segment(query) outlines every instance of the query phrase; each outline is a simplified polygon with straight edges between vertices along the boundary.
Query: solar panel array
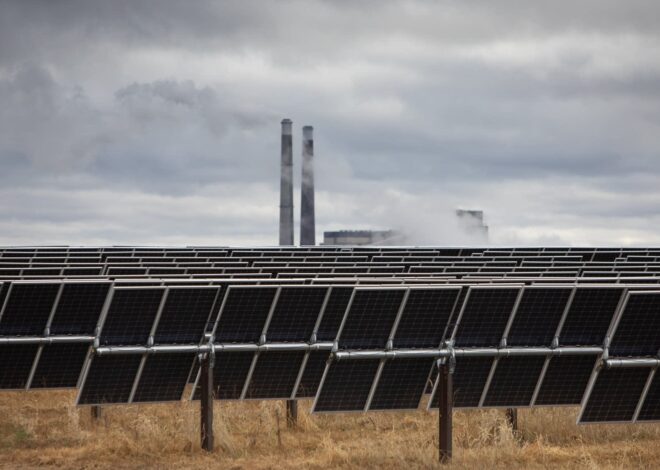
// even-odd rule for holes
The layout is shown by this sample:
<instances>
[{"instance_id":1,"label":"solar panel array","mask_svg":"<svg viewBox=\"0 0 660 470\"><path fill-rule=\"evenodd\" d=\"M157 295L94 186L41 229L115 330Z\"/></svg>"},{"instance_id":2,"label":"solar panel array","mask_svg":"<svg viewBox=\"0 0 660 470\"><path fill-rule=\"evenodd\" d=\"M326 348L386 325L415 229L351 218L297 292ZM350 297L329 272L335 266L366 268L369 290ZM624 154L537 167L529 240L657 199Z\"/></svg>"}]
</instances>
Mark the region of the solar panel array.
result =
<instances>
[{"instance_id":1,"label":"solar panel array","mask_svg":"<svg viewBox=\"0 0 660 470\"><path fill-rule=\"evenodd\" d=\"M79 388L78 404L124 404L199 399L198 353L214 354L214 398L224 400L314 398L314 412L351 412L418 409L429 392L428 408L438 407L436 360L454 360L454 407L476 408L581 405L580 423L656 421L660 415L660 379L656 380L660 346L660 249L580 248L430 248L316 247L300 248L6 247L0 249L0 389Z\"/></svg>"}]
</instances>

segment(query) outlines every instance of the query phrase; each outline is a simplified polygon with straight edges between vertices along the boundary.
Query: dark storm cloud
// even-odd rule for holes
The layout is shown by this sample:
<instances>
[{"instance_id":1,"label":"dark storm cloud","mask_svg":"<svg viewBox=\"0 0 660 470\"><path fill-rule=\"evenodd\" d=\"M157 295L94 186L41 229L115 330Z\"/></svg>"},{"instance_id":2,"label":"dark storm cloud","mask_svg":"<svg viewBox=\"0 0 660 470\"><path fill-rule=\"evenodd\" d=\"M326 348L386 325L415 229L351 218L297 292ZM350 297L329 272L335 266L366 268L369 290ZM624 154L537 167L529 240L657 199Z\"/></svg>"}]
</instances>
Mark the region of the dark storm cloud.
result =
<instances>
[{"instance_id":1,"label":"dark storm cloud","mask_svg":"<svg viewBox=\"0 0 660 470\"><path fill-rule=\"evenodd\" d=\"M496 243L660 243L660 221L653 208L660 204L660 157L660 7L653 1L601 1L555 2L307 1L265 2L239 1L18 1L0 0L0 196L7 202L0 214L3 242L275 243L276 237L279 120L284 116L295 119L294 151L299 154L299 126L310 123L316 126L318 228L388 227L402 224L414 229L417 243L464 243L448 225L455 206L484 208Z\"/></svg>"}]
</instances>

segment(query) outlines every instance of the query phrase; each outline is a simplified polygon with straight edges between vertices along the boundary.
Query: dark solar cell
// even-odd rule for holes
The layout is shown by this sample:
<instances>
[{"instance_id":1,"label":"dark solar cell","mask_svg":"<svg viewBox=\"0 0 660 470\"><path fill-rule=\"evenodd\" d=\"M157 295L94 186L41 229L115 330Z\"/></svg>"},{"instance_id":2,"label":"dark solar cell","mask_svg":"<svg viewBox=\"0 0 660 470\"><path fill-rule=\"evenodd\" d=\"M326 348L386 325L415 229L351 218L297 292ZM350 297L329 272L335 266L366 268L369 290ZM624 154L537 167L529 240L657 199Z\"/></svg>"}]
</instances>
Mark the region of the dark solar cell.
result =
<instances>
[{"instance_id":1,"label":"dark solar cell","mask_svg":"<svg viewBox=\"0 0 660 470\"><path fill-rule=\"evenodd\" d=\"M317 334L317 341L334 341L345 313L353 291L353 287L332 287L331 293L325 308L323 314Z\"/></svg>"},{"instance_id":2,"label":"dark solar cell","mask_svg":"<svg viewBox=\"0 0 660 470\"><path fill-rule=\"evenodd\" d=\"M632 368L626 369L621 368L617 369L602 369L599 373L592 391L583 409L580 422L601 422L628 421L632 419L649 374L649 369L643 368Z\"/></svg>"},{"instance_id":3,"label":"dark solar cell","mask_svg":"<svg viewBox=\"0 0 660 470\"><path fill-rule=\"evenodd\" d=\"M578 287L565 321L561 329L559 341L561 345L598 345L602 344L623 292L623 288L602 288Z\"/></svg>"},{"instance_id":4,"label":"dark solar cell","mask_svg":"<svg viewBox=\"0 0 660 470\"><path fill-rule=\"evenodd\" d=\"M148 402L179 401L184 391L193 363L196 359L195 354L185 353L168 354L148 356L144 365L139 381L133 401L136 402Z\"/></svg>"},{"instance_id":5,"label":"dark solar cell","mask_svg":"<svg viewBox=\"0 0 660 470\"><path fill-rule=\"evenodd\" d=\"M596 360L596 356L559 356L551 358L540 388L539 393L534 404L539 406L544 405L578 405L580 404L594 367Z\"/></svg>"},{"instance_id":6,"label":"dark solar cell","mask_svg":"<svg viewBox=\"0 0 660 470\"><path fill-rule=\"evenodd\" d=\"M250 382L248 386L245 398L259 399L274 398L287 398L291 397L305 354L303 351L279 351L275 352L267 352L259 354Z\"/></svg>"},{"instance_id":7,"label":"dark solar cell","mask_svg":"<svg viewBox=\"0 0 660 470\"><path fill-rule=\"evenodd\" d=\"M359 360L355 361L338 361L331 363L322 386L317 395L314 411L319 412L344 411L362 411L366 404L380 361L376 360Z\"/></svg>"},{"instance_id":8,"label":"dark solar cell","mask_svg":"<svg viewBox=\"0 0 660 470\"><path fill-rule=\"evenodd\" d=\"M497 347L500 343L505 328L519 292L519 288L484 288L476 289L472 288L467 298L465 307L457 328L455 343L457 347Z\"/></svg>"},{"instance_id":9,"label":"dark solar cell","mask_svg":"<svg viewBox=\"0 0 660 470\"><path fill-rule=\"evenodd\" d=\"M263 331L265 322L270 311L277 288L249 287L230 287L218 321L215 335L217 342L257 343Z\"/></svg>"},{"instance_id":10,"label":"dark solar cell","mask_svg":"<svg viewBox=\"0 0 660 470\"><path fill-rule=\"evenodd\" d=\"M486 396L484 402L484 406L506 406L510 407L529 406L541 373L545 361L545 357L510 357L506 358L501 358L498 362Z\"/></svg>"},{"instance_id":11,"label":"dark solar cell","mask_svg":"<svg viewBox=\"0 0 660 470\"><path fill-rule=\"evenodd\" d=\"M26 386L38 349L38 345L0 345L0 389L20 389Z\"/></svg>"},{"instance_id":12,"label":"dark solar cell","mask_svg":"<svg viewBox=\"0 0 660 470\"><path fill-rule=\"evenodd\" d=\"M81 371L89 350L89 344L53 344L44 346L41 352L37 367L31 383L30 388L76 388Z\"/></svg>"},{"instance_id":13,"label":"dark solar cell","mask_svg":"<svg viewBox=\"0 0 660 470\"><path fill-rule=\"evenodd\" d=\"M19 284L15 283L12 286L5 303L5 307L0 320L0 335L22 335L35 336L43 334L59 289L60 284Z\"/></svg>"},{"instance_id":14,"label":"dark solar cell","mask_svg":"<svg viewBox=\"0 0 660 470\"><path fill-rule=\"evenodd\" d=\"M421 401L431 369L434 365L434 359L405 358L386 361L370 406L371 410L400 409L416 409Z\"/></svg>"},{"instance_id":15,"label":"dark solar cell","mask_svg":"<svg viewBox=\"0 0 660 470\"><path fill-rule=\"evenodd\" d=\"M268 342L287 341L308 341L311 337L327 293L327 287L282 287L275 309L267 330L266 337Z\"/></svg>"},{"instance_id":16,"label":"dark solar cell","mask_svg":"<svg viewBox=\"0 0 660 470\"><path fill-rule=\"evenodd\" d=\"M457 359L456 368L453 377L454 407L477 407L493 364L493 358L481 357L462 357ZM439 399L437 390L433 397L432 407L437 408Z\"/></svg>"},{"instance_id":17,"label":"dark solar cell","mask_svg":"<svg viewBox=\"0 0 660 470\"><path fill-rule=\"evenodd\" d=\"M660 376L656 369L656 372L650 386L638 417L638 421L656 421L660 420Z\"/></svg>"},{"instance_id":18,"label":"dark solar cell","mask_svg":"<svg viewBox=\"0 0 660 470\"><path fill-rule=\"evenodd\" d=\"M355 349L384 348L389 337L406 290L395 289L360 290L356 288L350 309L348 313L339 338L339 349Z\"/></svg>"},{"instance_id":19,"label":"dark solar cell","mask_svg":"<svg viewBox=\"0 0 660 470\"><path fill-rule=\"evenodd\" d=\"M0 312L2 309L2 305L3 307L4 303L10 284L9 282L3 282L5 283L0 283ZM0 274L2 274L2 270L0 270Z\"/></svg>"},{"instance_id":20,"label":"dark solar cell","mask_svg":"<svg viewBox=\"0 0 660 470\"><path fill-rule=\"evenodd\" d=\"M524 289L523 294L507 337L507 345L514 346L550 346L553 339L571 293L571 288L541 288L534 287Z\"/></svg>"},{"instance_id":21,"label":"dark solar cell","mask_svg":"<svg viewBox=\"0 0 660 470\"><path fill-rule=\"evenodd\" d=\"M417 348L438 347L442 339L459 291L459 289L411 289L394 337L394 348Z\"/></svg>"},{"instance_id":22,"label":"dark solar cell","mask_svg":"<svg viewBox=\"0 0 660 470\"><path fill-rule=\"evenodd\" d=\"M214 395L216 399L239 399L245 384L255 353L249 352L225 352L216 354L214 372Z\"/></svg>"},{"instance_id":23,"label":"dark solar cell","mask_svg":"<svg viewBox=\"0 0 660 470\"><path fill-rule=\"evenodd\" d=\"M110 287L110 283L90 283L68 284L63 286L61 295L50 328L50 335L65 335L70 334L93 335Z\"/></svg>"},{"instance_id":24,"label":"dark solar cell","mask_svg":"<svg viewBox=\"0 0 660 470\"><path fill-rule=\"evenodd\" d=\"M322 378L328 358L329 354L327 351L313 351L309 353L301 379L296 392L296 396L300 398L307 398L315 396Z\"/></svg>"},{"instance_id":25,"label":"dark solar cell","mask_svg":"<svg viewBox=\"0 0 660 470\"><path fill-rule=\"evenodd\" d=\"M110 355L108 356L95 356L93 359L79 395L79 404L128 403L137 372L142 359L142 355Z\"/></svg>"},{"instance_id":26,"label":"dark solar cell","mask_svg":"<svg viewBox=\"0 0 660 470\"><path fill-rule=\"evenodd\" d=\"M99 342L103 345L139 345L146 344L159 308L164 292L164 288L135 288L115 289L109 310L103 325Z\"/></svg>"},{"instance_id":27,"label":"dark solar cell","mask_svg":"<svg viewBox=\"0 0 660 470\"><path fill-rule=\"evenodd\" d=\"M97 276L101 274L102 270L101 268L64 268L62 274L66 276Z\"/></svg>"},{"instance_id":28,"label":"dark solar cell","mask_svg":"<svg viewBox=\"0 0 660 470\"><path fill-rule=\"evenodd\" d=\"M216 300L219 289L214 287L177 288L172 286L169 290L158 324L154 337L154 344L178 344L187 343L198 344L202 340L209 316Z\"/></svg>"},{"instance_id":29,"label":"dark solar cell","mask_svg":"<svg viewBox=\"0 0 660 470\"><path fill-rule=\"evenodd\" d=\"M613 336L609 350L610 356L657 356L660 346L660 293L631 293Z\"/></svg>"}]
</instances>

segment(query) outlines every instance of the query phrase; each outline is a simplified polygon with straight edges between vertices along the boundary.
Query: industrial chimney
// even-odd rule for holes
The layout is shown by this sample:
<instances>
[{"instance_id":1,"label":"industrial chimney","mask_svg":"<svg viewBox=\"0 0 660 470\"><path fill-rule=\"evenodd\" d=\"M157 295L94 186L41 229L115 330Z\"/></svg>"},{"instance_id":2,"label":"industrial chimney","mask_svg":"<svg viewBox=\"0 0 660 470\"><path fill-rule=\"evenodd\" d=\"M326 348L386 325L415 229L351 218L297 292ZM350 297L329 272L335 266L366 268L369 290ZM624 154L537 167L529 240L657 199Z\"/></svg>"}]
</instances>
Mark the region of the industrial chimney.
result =
<instances>
[{"instance_id":1,"label":"industrial chimney","mask_svg":"<svg viewBox=\"0 0 660 470\"><path fill-rule=\"evenodd\" d=\"M281 179L280 204L279 245L294 245L293 207L293 164L292 141L292 121L284 118L281 122Z\"/></svg>"},{"instance_id":2,"label":"industrial chimney","mask_svg":"<svg viewBox=\"0 0 660 470\"><path fill-rule=\"evenodd\" d=\"M301 198L300 240L300 245L303 246L315 245L315 218L314 195L313 150L313 126L303 126L303 137L302 154L303 158L302 167Z\"/></svg>"}]
</instances>

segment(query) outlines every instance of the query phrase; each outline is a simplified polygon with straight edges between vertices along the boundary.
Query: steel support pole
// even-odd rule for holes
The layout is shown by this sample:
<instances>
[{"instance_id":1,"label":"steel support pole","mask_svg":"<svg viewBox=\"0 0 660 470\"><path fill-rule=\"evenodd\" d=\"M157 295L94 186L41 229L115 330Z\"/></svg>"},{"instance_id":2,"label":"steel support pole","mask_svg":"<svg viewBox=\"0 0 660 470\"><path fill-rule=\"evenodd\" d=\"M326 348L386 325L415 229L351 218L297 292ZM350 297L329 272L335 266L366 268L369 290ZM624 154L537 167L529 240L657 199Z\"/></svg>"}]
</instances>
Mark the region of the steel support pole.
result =
<instances>
[{"instance_id":1,"label":"steel support pole","mask_svg":"<svg viewBox=\"0 0 660 470\"><path fill-rule=\"evenodd\" d=\"M295 427L297 423L298 415L298 404L296 400L286 400L286 417L287 427Z\"/></svg>"},{"instance_id":2,"label":"steel support pole","mask_svg":"<svg viewBox=\"0 0 660 470\"><path fill-rule=\"evenodd\" d=\"M201 391L200 409L201 415L201 424L200 428L201 434L201 446L204 451L212 452L214 447L213 420L213 369L211 362L210 355L206 354L202 360L200 365L201 371L201 379L200 383Z\"/></svg>"},{"instance_id":3,"label":"steel support pole","mask_svg":"<svg viewBox=\"0 0 660 470\"><path fill-rule=\"evenodd\" d=\"M506 411L506 419L512 430L513 435L516 436L518 432L518 410L514 408L508 408Z\"/></svg>"},{"instance_id":4,"label":"steel support pole","mask_svg":"<svg viewBox=\"0 0 660 470\"><path fill-rule=\"evenodd\" d=\"M91 417L93 422L95 422L99 421L102 416L102 410L100 406L96 405L95 405L91 407Z\"/></svg>"},{"instance_id":5,"label":"steel support pole","mask_svg":"<svg viewBox=\"0 0 660 470\"><path fill-rule=\"evenodd\" d=\"M439 457L440 463L450 463L452 455L452 419L453 397L453 389L452 376L449 363L439 365L439 388L438 392L439 396Z\"/></svg>"}]
</instances>

